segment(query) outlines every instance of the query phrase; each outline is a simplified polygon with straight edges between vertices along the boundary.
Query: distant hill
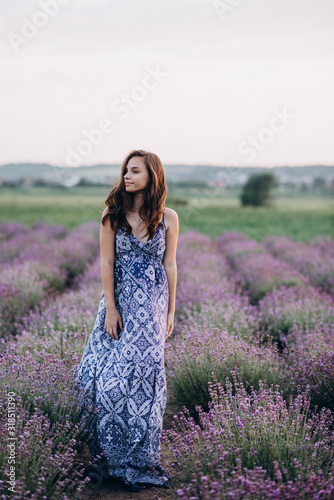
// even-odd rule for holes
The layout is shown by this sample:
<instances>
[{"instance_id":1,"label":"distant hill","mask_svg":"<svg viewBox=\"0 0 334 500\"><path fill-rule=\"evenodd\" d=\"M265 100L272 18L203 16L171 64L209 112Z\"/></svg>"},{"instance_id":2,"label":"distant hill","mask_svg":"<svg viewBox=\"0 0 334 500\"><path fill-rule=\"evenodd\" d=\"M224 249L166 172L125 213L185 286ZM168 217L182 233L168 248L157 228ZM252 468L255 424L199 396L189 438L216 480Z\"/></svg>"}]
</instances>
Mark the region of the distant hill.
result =
<instances>
[{"instance_id":1,"label":"distant hill","mask_svg":"<svg viewBox=\"0 0 334 500\"><path fill-rule=\"evenodd\" d=\"M227 185L241 185L252 173L272 171L281 182L301 182L310 183L314 178L319 177L324 179L328 182L334 181L334 166L325 166L321 165L294 167L286 166L274 167L269 169L262 167L217 167L209 165L194 165L175 164L171 165L164 165L165 174L167 182L185 182L190 180L207 181L217 181L221 180ZM114 164L101 164L72 168L59 167L48 164L22 163L15 164L5 164L0 167L0 179L7 180L16 180L29 177L42 179L56 182L62 179L79 178L85 178L93 182L95 181L109 182L118 178L120 174L120 165Z\"/></svg>"}]
</instances>

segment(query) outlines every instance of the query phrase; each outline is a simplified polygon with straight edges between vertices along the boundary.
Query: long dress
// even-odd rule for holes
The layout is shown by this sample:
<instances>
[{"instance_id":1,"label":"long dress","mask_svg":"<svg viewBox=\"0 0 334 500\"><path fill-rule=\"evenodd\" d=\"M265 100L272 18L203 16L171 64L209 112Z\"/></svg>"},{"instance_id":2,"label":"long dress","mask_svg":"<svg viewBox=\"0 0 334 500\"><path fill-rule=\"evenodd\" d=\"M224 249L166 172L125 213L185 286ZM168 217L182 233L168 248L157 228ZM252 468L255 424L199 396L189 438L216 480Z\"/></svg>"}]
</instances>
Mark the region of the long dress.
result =
<instances>
[{"instance_id":1,"label":"long dress","mask_svg":"<svg viewBox=\"0 0 334 500\"><path fill-rule=\"evenodd\" d=\"M162 220L163 228L157 227L154 236L143 244L132 233L125 235L123 229L117 229L115 239L114 288L116 307L122 317L123 329L117 328L119 340L112 339L104 328L106 312L104 292L101 297L95 324L76 372L76 380L84 390L85 395L82 399L82 411L91 411L91 403L94 405L96 417L90 424L91 438L88 442L92 459L99 455L104 457L105 470L109 476L122 480L127 485L139 489L140 484L169 487L168 480L160 463L161 437L163 416L166 406L167 393L164 360L169 292L166 272L162 263L165 250L166 227L163 214Z\"/></svg>"}]
</instances>

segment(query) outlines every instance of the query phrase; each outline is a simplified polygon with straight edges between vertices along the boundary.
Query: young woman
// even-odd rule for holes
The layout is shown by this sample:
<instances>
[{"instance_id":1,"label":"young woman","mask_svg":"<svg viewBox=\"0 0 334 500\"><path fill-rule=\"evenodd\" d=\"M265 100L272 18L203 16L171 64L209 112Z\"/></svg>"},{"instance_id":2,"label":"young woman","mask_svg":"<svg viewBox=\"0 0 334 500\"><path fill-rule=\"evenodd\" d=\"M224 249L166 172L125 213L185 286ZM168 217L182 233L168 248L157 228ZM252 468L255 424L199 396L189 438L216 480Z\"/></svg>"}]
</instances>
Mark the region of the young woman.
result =
<instances>
[{"instance_id":1,"label":"young woman","mask_svg":"<svg viewBox=\"0 0 334 500\"><path fill-rule=\"evenodd\" d=\"M106 199L107 208L103 212L100 229L101 273L103 291L94 328L88 341L77 371L76 380L84 389L84 407L91 412L92 402L96 410L96 419L90 424L91 436L89 443L92 459L98 456L99 474L120 479L134 492L144 485L170 487L160 463L160 443L163 417L167 397L164 357L165 340L173 332L177 276L176 255L179 226L178 215L174 210L164 207L167 191L164 172L160 159L155 154L141 150L136 150L129 153L123 161L120 180Z\"/></svg>"}]
</instances>

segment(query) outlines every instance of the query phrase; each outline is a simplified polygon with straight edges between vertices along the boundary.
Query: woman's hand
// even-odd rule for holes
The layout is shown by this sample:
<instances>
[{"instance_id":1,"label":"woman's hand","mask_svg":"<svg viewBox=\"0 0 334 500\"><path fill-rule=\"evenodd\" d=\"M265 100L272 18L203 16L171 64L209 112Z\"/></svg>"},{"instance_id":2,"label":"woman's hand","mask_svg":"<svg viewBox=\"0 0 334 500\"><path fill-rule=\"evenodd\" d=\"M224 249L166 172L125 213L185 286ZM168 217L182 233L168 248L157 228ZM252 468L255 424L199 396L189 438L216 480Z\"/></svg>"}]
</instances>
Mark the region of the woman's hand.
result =
<instances>
[{"instance_id":1,"label":"woman's hand","mask_svg":"<svg viewBox=\"0 0 334 500\"><path fill-rule=\"evenodd\" d=\"M105 323L104 327L110 337L116 340L119 340L117 329L118 323L120 326L121 330L123 330L123 325L121 316L116 307L111 309L107 309L106 314Z\"/></svg>"},{"instance_id":2,"label":"woman's hand","mask_svg":"<svg viewBox=\"0 0 334 500\"><path fill-rule=\"evenodd\" d=\"M171 334L174 328L174 314L173 312L169 312L167 316L167 333L166 338L168 338Z\"/></svg>"}]
</instances>

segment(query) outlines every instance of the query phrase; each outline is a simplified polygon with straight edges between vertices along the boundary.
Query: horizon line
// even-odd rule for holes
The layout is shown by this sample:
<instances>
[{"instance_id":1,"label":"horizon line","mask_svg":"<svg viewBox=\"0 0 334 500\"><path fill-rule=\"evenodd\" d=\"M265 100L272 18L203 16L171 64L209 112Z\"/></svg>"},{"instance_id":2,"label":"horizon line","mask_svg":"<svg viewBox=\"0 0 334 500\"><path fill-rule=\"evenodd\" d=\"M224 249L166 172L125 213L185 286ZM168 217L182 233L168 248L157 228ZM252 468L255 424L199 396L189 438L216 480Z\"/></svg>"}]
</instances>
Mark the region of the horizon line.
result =
<instances>
[{"instance_id":1,"label":"horizon line","mask_svg":"<svg viewBox=\"0 0 334 500\"><path fill-rule=\"evenodd\" d=\"M266 166L256 165L223 165L225 164L217 165L208 163L206 164L201 163L197 164L191 163L183 163L163 163L163 166L175 166L198 167L228 168L288 168L318 167L322 167L329 168L334 167L334 164L306 164L292 165L286 164ZM88 168L95 167L103 165L113 167L121 167L121 163L96 163L88 165L70 166L60 165L56 163L54 164L47 162L35 162L27 161L25 162L14 162L4 163L0 165L0 168L11 165L46 165L57 168L62 168L72 170L83 168Z\"/></svg>"}]
</instances>

